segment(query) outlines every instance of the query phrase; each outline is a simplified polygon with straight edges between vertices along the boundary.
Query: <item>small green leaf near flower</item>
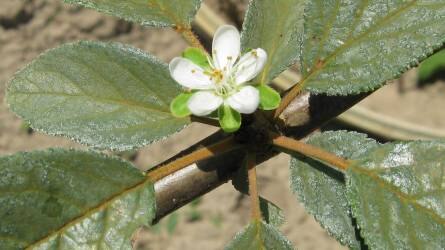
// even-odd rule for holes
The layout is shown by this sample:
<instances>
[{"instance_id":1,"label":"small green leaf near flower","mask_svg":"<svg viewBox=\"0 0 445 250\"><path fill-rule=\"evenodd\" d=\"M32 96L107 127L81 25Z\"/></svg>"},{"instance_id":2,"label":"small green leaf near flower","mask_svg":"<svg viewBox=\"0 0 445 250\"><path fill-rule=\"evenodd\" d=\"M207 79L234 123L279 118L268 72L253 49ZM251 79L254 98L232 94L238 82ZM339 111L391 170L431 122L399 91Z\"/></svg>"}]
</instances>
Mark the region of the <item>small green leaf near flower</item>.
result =
<instances>
[{"instance_id":1,"label":"small green leaf near flower","mask_svg":"<svg viewBox=\"0 0 445 250\"><path fill-rule=\"evenodd\" d=\"M191 48L187 48L182 54L182 57L187 59L191 61L195 64L207 70L211 70L211 67L209 63L208 57L206 53L200 49L192 47L189 47Z\"/></svg>"},{"instance_id":2,"label":"small green leaf near flower","mask_svg":"<svg viewBox=\"0 0 445 250\"><path fill-rule=\"evenodd\" d=\"M259 90L260 96L260 105L259 107L264 110L272 110L277 109L281 101L281 97L279 93L272 88L264 84L262 84L255 87Z\"/></svg>"},{"instance_id":3,"label":"small green leaf near flower","mask_svg":"<svg viewBox=\"0 0 445 250\"><path fill-rule=\"evenodd\" d=\"M230 107L231 106L225 105L223 105L219 107L218 111L218 115L221 128L226 132L229 133L237 131L240 128L241 124L241 117L240 113Z\"/></svg>"},{"instance_id":4,"label":"small green leaf near flower","mask_svg":"<svg viewBox=\"0 0 445 250\"><path fill-rule=\"evenodd\" d=\"M185 117L190 115L191 113L189 109L188 108L187 103L192 95L194 94L192 93L182 93L173 99L173 100L170 105L170 109L172 114L176 117Z\"/></svg>"}]
</instances>

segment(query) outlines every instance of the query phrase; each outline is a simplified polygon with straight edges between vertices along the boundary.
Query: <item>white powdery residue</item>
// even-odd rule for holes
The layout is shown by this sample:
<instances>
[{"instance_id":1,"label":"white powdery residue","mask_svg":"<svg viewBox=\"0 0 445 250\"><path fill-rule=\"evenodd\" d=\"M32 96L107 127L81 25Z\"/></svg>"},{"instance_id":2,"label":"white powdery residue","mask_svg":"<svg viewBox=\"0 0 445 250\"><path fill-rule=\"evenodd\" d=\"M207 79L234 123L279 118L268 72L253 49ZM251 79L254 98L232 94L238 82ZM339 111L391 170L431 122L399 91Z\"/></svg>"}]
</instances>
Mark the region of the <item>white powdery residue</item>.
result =
<instances>
[{"instance_id":1,"label":"white powdery residue","mask_svg":"<svg viewBox=\"0 0 445 250\"><path fill-rule=\"evenodd\" d=\"M409 145L405 144L398 144L396 145L395 145L394 149L383 162L383 166L387 167L385 168L395 167L403 165L409 165L413 164L414 160L414 156L413 155L410 151Z\"/></svg>"}]
</instances>

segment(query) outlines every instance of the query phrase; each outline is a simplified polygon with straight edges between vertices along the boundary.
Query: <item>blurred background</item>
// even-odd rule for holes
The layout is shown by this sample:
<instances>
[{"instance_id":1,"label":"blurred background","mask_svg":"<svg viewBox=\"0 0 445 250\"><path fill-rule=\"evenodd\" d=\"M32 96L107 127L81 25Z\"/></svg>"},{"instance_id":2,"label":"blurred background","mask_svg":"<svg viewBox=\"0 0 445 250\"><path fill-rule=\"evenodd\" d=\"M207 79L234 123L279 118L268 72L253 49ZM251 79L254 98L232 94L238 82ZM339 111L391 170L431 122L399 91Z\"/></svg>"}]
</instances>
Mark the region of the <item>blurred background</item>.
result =
<instances>
[{"instance_id":1,"label":"blurred background","mask_svg":"<svg viewBox=\"0 0 445 250\"><path fill-rule=\"evenodd\" d=\"M0 9L0 99L3 100L5 87L8 81L18 69L22 68L38 55L48 49L56 47L64 43L80 40L116 41L132 45L155 55L165 62L180 54L187 46L180 36L170 29L146 28L89 10L65 4L60 0L3 0ZM441 51L422 63L419 68L412 69L376 92L351 110L325 126L323 129L341 129L346 128L369 133L380 141L399 139L445 138L445 115L443 111L445 107L445 51ZM227 184L193 202L165 218L157 225L149 229L144 228L135 233L133 245L138 249L221 249L248 222L249 212L248 200ZM260 194L283 209L286 221L281 227L282 232L291 240L297 249L346 249L328 235L303 208L294 195L289 191L288 156L283 154L265 163L259 169ZM20 151L26 151L51 147L84 147L66 139L44 135L35 132L8 110L7 105L2 101L0 105L0 156ZM140 168L145 170L163 161L197 141L216 131L213 127L197 124L193 124L184 130L170 138L155 145L146 147L136 152L125 152L120 155L132 161ZM200 34L206 36L210 27L219 22L231 23L241 27L248 0L203 0L211 14L216 12L217 18L207 14L207 18L195 23ZM290 74L298 78L298 73L294 72Z\"/></svg>"}]
</instances>

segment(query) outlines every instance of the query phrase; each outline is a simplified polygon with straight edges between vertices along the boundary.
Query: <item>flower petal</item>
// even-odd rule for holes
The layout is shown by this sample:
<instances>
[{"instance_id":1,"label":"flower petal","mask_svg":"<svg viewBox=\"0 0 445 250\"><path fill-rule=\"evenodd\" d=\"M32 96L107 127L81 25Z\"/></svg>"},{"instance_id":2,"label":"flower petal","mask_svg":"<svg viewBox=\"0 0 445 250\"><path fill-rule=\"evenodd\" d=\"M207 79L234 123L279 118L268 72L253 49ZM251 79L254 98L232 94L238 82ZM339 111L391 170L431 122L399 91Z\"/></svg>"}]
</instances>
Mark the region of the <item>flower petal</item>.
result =
<instances>
[{"instance_id":1,"label":"flower petal","mask_svg":"<svg viewBox=\"0 0 445 250\"><path fill-rule=\"evenodd\" d=\"M214 85L209 76L205 75L203 69L187 59L179 57L176 57L170 62L169 67L170 73L174 80L184 87L192 89L212 89Z\"/></svg>"},{"instance_id":2,"label":"flower petal","mask_svg":"<svg viewBox=\"0 0 445 250\"><path fill-rule=\"evenodd\" d=\"M259 48L251 51L242 56L239 61L235 66L233 70L235 71L235 81L237 84L241 84L251 80L257 76L262 70L266 63L267 59L267 53L263 49Z\"/></svg>"},{"instance_id":3,"label":"flower petal","mask_svg":"<svg viewBox=\"0 0 445 250\"><path fill-rule=\"evenodd\" d=\"M230 96L230 97L225 100L227 104L237 111L244 114L250 114L254 112L258 107L259 103L260 103L259 92L257 89L252 86L245 86L238 92Z\"/></svg>"},{"instance_id":4,"label":"flower petal","mask_svg":"<svg viewBox=\"0 0 445 250\"><path fill-rule=\"evenodd\" d=\"M213 39L212 50L213 59L215 67L221 70L230 70L234 63L237 59L240 53L240 35L238 30L234 26L228 25L223 25L218 28L215 34Z\"/></svg>"},{"instance_id":5,"label":"flower petal","mask_svg":"<svg viewBox=\"0 0 445 250\"><path fill-rule=\"evenodd\" d=\"M195 93L189 100L187 104L189 109L191 113L197 116L203 116L208 115L217 109L223 102L223 101L222 97L216 95L212 92L208 91L200 91L196 93Z\"/></svg>"}]
</instances>

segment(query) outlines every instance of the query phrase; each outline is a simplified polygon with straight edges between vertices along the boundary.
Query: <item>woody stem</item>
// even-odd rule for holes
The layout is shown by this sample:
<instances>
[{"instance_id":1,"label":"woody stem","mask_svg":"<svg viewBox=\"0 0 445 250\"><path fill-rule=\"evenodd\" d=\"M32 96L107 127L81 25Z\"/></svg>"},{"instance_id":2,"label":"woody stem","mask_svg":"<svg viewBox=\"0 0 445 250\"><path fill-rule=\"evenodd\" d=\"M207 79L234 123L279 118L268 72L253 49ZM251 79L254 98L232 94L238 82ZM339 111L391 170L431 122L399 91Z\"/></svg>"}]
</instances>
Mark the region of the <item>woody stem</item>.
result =
<instances>
[{"instance_id":1,"label":"woody stem","mask_svg":"<svg viewBox=\"0 0 445 250\"><path fill-rule=\"evenodd\" d=\"M242 145L236 143L233 137L229 137L209 146L199 149L191 153L177 159L165 165L160 166L155 169L150 170L147 174L148 178L155 182L165 177L186 167L191 164L210 157L242 147Z\"/></svg>"}]
</instances>

